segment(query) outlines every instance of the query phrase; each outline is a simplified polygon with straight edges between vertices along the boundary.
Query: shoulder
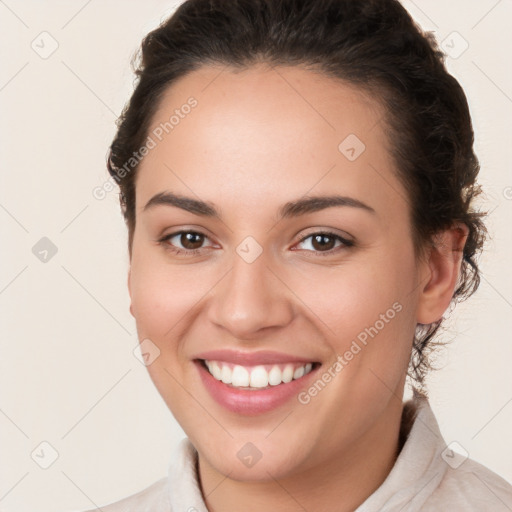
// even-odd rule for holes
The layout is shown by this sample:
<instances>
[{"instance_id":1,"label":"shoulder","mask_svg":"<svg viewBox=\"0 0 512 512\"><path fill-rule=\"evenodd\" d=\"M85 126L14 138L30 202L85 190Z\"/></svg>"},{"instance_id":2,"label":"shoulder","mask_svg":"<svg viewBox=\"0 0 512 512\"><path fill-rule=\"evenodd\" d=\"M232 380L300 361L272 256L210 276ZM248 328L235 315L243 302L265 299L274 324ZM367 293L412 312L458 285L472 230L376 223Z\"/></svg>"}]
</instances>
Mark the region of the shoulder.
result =
<instances>
[{"instance_id":1,"label":"shoulder","mask_svg":"<svg viewBox=\"0 0 512 512\"><path fill-rule=\"evenodd\" d=\"M445 509L481 512L495 512L512 510L512 485L497 474L481 464L471 459L465 459L461 454L454 454L455 462L452 467L448 467L442 479L425 504L425 512L432 512Z\"/></svg>"},{"instance_id":2,"label":"shoulder","mask_svg":"<svg viewBox=\"0 0 512 512\"><path fill-rule=\"evenodd\" d=\"M512 512L512 485L497 474L478 462L456 452L447 445L441 433L435 416L426 397L415 396L413 400L406 403L403 412L400 438L405 441L394 466L384 483L361 507L360 512L375 512L379 510L409 512L438 512L442 510L472 512Z\"/></svg>"},{"instance_id":3,"label":"shoulder","mask_svg":"<svg viewBox=\"0 0 512 512\"><path fill-rule=\"evenodd\" d=\"M99 509L105 512L166 512L170 511L169 493L167 477L164 477L148 487L136 493L125 498L105 506L101 505ZM95 508L84 512L96 512L99 508Z\"/></svg>"}]
</instances>

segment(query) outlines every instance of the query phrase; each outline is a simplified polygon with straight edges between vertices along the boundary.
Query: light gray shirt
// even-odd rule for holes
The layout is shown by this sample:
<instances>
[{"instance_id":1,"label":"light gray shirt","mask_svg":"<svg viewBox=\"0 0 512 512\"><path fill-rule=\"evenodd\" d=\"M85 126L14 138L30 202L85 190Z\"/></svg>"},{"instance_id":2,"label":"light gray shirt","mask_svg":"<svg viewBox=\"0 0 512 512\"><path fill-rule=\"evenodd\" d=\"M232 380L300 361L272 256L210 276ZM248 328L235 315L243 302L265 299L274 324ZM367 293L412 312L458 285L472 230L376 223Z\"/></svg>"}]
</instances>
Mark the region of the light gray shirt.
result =
<instances>
[{"instance_id":1,"label":"light gray shirt","mask_svg":"<svg viewBox=\"0 0 512 512\"><path fill-rule=\"evenodd\" d=\"M405 403L402 424L405 442L391 471L381 486L358 507L355 512L437 512L441 511L512 512L512 486L502 478L482 465L455 451L458 446L446 445L427 398L416 398ZM169 467L168 475L144 490L110 505L100 507L103 512L208 512L201 493L196 467L197 451L188 439L184 438L176 448ZM412 426L407 427L406 417L411 418Z\"/></svg>"}]
</instances>

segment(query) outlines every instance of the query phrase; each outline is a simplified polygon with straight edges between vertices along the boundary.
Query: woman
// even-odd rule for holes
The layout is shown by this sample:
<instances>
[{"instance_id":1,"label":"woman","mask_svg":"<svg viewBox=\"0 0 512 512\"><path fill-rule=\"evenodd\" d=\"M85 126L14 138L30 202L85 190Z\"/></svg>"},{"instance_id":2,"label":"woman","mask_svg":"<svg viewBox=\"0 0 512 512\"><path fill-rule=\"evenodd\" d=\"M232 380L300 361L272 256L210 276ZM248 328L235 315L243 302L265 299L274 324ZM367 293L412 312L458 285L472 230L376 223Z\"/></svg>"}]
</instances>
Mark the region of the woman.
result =
<instances>
[{"instance_id":1,"label":"woman","mask_svg":"<svg viewBox=\"0 0 512 512\"><path fill-rule=\"evenodd\" d=\"M144 38L137 86L120 119L107 166L120 188L121 205L128 229L130 310L136 321L142 352L153 382L188 437L179 445L166 477L140 493L103 508L105 512L274 510L279 511L368 511L512 510L512 487L493 472L446 445L430 408L424 384L434 337L450 304L474 293L480 280L477 258L486 236L482 213L474 210L479 165L473 150L473 132L466 98L458 82L447 72L433 36L421 32L397 0L236 0L186 0L168 20ZM402 402L407 374L415 384L413 400Z\"/></svg>"}]
</instances>

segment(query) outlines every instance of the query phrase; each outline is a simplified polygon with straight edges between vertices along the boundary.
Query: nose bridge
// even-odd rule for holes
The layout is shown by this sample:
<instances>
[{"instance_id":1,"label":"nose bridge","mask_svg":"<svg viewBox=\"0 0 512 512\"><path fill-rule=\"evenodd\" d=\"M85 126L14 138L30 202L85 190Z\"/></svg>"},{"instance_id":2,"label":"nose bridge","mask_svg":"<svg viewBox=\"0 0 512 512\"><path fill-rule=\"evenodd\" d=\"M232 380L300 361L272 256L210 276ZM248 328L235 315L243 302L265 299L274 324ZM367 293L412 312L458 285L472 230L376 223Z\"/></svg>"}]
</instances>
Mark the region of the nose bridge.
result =
<instances>
[{"instance_id":1,"label":"nose bridge","mask_svg":"<svg viewBox=\"0 0 512 512\"><path fill-rule=\"evenodd\" d=\"M209 311L210 321L230 331L235 338L248 338L264 328L286 325L292 319L292 308L286 286L274 275L274 271L269 268L269 263L263 252L253 261L244 258L243 251L241 257L239 253L234 254L232 267L230 271L214 290L214 297Z\"/></svg>"}]
</instances>

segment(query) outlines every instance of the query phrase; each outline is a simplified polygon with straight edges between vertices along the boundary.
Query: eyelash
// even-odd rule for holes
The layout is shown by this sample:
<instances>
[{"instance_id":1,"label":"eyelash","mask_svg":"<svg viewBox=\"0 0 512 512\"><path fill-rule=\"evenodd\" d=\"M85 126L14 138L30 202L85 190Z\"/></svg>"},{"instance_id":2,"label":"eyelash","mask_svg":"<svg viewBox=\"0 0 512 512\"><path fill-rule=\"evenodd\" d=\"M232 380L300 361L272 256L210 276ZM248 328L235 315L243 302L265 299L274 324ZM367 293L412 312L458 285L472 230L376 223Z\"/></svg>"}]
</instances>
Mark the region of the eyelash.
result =
<instances>
[{"instance_id":1,"label":"eyelash","mask_svg":"<svg viewBox=\"0 0 512 512\"><path fill-rule=\"evenodd\" d=\"M162 245L166 245L165 249L168 250L177 255L193 256L199 254L203 248L186 250L188 249L180 249L166 242L171 239L179 235L188 234L200 235L209 238L201 232L193 231L183 230L166 235L158 240L156 241ZM321 235L336 239L342 242L343 245L336 248L330 249L327 251L309 251L317 254L322 257L326 256L330 256L342 249L351 247L355 245L353 241L346 239L335 233L327 231L320 231L318 232L310 233L302 238L297 242L298 244L302 243L306 240L315 236Z\"/></svg>"}]
</instances>

